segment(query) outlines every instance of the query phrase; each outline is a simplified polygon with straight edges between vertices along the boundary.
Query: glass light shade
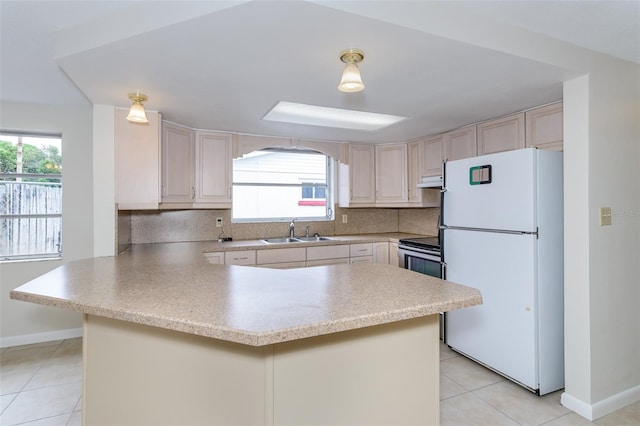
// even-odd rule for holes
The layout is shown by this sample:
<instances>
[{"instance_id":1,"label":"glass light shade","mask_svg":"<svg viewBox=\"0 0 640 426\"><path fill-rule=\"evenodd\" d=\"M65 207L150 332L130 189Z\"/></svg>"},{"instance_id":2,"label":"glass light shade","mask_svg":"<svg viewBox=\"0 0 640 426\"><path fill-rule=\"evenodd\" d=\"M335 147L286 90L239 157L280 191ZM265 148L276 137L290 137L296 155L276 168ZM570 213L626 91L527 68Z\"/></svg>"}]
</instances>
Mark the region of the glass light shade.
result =
<instances>
[{"instance_id":1,"label":"glass light shade","mask_svg":"<svg viewBox=\"0 0 640 426\"><path fill-rule=\"evenodd\" d=\"M131 106L130 111L126 119L133 122L144 123L148 123L148 120L146 116L144 108L142 104L135 101Z\"/></svg>"},{"instance_id":2,"label":"glass light shade","mask_svg":"<svg viewBox=\"0 0 640 426\"><path fill-rule=\"evenodd\" d=\"M357 92L361 91L366 87L362 81L359 69L356 64L352 63L348 63L345 67L343 72L341 81L338 87L339 90L343 92Z\"/></svg>"}]
</instances>

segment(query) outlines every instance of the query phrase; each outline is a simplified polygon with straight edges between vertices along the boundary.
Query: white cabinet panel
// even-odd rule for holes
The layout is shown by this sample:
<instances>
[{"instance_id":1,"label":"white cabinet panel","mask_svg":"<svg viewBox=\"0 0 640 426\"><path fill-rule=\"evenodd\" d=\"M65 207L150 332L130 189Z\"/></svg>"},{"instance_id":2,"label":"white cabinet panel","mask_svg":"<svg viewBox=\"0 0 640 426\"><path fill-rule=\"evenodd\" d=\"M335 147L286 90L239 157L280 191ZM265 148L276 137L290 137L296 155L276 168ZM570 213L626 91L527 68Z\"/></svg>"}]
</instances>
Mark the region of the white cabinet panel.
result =
<instances>
[{"instance_id":1,"label":"white cabinet panel","mask_svg":"<svg viewBox=\"0 0 640 426\"><path fill-rule=\"evenodd\" d=\"M230 134L223 134L207 132L197 132L196 137L195 166L195 185L196 191L195 202L211 204L211 207L224 208L231 208L232 156L232 139Z\"/></svg>"},{"instance_id":2,"label":"white cabinet panel","mask_svg":"<svg viewBox=\"0 0 640 426\"><path fill-rule=\"evenodd\" d=\"M512 150L521 149L525 147L525 131L524 112L481 123L477 125L477 135L478 155L482 155Z\"/></svg>"},{"instance_id":3,"label":"white cabinet panel","mask_svg":"<svg viewBox=\"0 0 640 426\"><path fill-rule=\"evenodd\" d=\"M299 261L304 262L306 261L306 248L302 247L294 247L290 248L272 249L257 250L257 263L258 265Z\"/></svg>"},{"instance_id":4,"label":"white cabinet panel","mask_svg":"<svg viewBox=\"0 0 640 426\"><path fill-rule=\"evenodd\" d=\"M350 258L350 262L351 264L360 263L373 263L373 256L362 256L358 257L354 257Z\"/></svg>"},{"instance_id":5,"label":"white cabinet panel","mask_svg":"<svg viewBox=\"0 0 640 426\"><path fill-rule=\"evenodd\" d=\"M408 202L408 197L407 182L408 178L407 157L407 144L392 144L388 145L375 145L375 154L376 164L375 168L376 184L376 205L395 204Z\"/></svg>"},{"instance_id":6,"label":"white cabinet panel","mask_svg":"<svg viewBox=\"0 0 640 426\"><path fill-rule=\"evenodd\" d=\"M372 247L373 253L373 262L380 264L389 264L389 242L380 242L378 243L373 243Z\"/></svg>"},{"instance_id":7,"label":"white cabinet panel","mask_svg":"<svg viewBox=\"0 0 640 426\"><path fill-rule=\"evenodd\" d=\"M256 262L256 250L247 250L245 251L235 251L225 252L225 265L233 265L254 266Z\"/></svg>"},{"instance_id":8,"label":"white cabinet panel","mask_svg":"<svg viewBox=\"0 0 640 426\"><path fill-rule=\"evenodd\" d=\"M194 150L195 132L188 128L170 123L164 122L162 126L163 128L162 147L162 203L190 203L194 201L195 195L193 166L195 153Z\"/></svg>"},{"instance_id":9,"label":"white cabinet panel","mask_svg":"<svg viewBox=\"0 0 640 426\"><path fill-rule=\"evenodd\" d=\"M209 253L205 253L204 255L208 263L214 264L218 264L220 265L225 263L225 252L211 252Z\"/></svg>"},{"instance_id":10,"label":"white cabinet panel","mask_svg":"<svg viewBox=\"0 0 640 426\"><path fill-rule=\"evenodd\" d=\"M525 142L527 147L537 147L537 148L563 151L563 103L559 102L525 112L526 130Z\"/></svg>"},{"instance_id":11,"label":"white cabinet panel","mask_svg":"<svg viewBox=\"0 0 640 426\"><path fill-rule=\"evenodd\" d=\"M450 161L455 160L473 157L477 156L477 141L476 126L470 126L452 131L445 134L445 144L446 160Z\"/></svg>"},{"instance_id":12,"label":"white cabinet panel","mask_svg":"<svg viewBox=\"0 0 640 426\"><path fill-rule=\"evenodd\" d=\"M148 124L132 123L125 119L129 109L115 109L115 180L115 191L116 203L121 210L157 209L160 201L160 126L161 118L159 113L147 112Z\"/></svg>"},{"instance_id":13,"label":"white cabinet panel","mask_svg":"<svg viewBox=\"0 0 640 426\"><path fill-rule=\"evenodd\" d=\"M350 263L350 261L349 257L344 257L346 258L325 259L319 260L309 260L305 263L307 267L322 266L342 264L346 264Z\"/></svg>"},{"instance_id":14,"label":"white cabinet panel","mask_svg":"<svg viewBox=\"0 0 640 426\"><path fill-rule=\"evenodd\" d=\"M375 205L375 177L374 173L375 161L375 149L373 145L367 145L349 144L349 164L339 164L339 205L342 207L362 207Z\"/></svg>"},{"instance_id":15,"label":"white cabinet panel","mask_svg":"<svg viewBox=\"0 0 640 426\"><path fill-rule=\"evenodd\" d=\"M310 261L321 260L326 259L349 258L350 254L350 249L349 245L343 244L345 245L333 245L310 247L307 248L307 260Z\"/></svg>"},{"instance_id":16,"label":"white cabinet panel","mask_svg":"<svg viewBox=\"0 0 640 426\"><path fill-rule=\"evenodd\" d=\"M350 244L350 257L369 256L373 255L373 243L361 243L357 244Z\"/></svg>"},{"instance_id":17,"label":"white cabinet panel","mask_svg":"<svg viewBox=\"0 0 640 426\"><path fill-rule=\"evenodd\" d=\"M439 135L427 138L422 141L421 162L421 177L442 176L442 162L445 158L445 140L444 135Z\"/></svg>"}]
</instances>

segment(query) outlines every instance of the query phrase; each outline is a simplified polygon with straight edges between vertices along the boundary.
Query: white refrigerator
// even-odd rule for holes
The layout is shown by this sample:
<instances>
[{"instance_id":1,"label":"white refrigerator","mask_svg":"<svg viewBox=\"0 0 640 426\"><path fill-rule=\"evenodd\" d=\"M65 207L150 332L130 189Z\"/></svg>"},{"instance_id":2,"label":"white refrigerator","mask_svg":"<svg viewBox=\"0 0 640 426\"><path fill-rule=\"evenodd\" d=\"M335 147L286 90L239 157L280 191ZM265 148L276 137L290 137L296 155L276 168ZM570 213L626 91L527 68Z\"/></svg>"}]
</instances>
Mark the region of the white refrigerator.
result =
<instances>
[{"instance_id":1,"label":"white refrigerator","mask_svg":"<svg viewBox=\"0 0 640 426\"><path fill-rule=\"evenodd\" d=\"M563 312L563 186L562 153L529 148L453 161L445 162L442 208L443 258L446 279L480 289L483 305L447 313L445 324L445 342L454 350L488 367L541 396L564 387Z\"/></svg>"}]
</instances>

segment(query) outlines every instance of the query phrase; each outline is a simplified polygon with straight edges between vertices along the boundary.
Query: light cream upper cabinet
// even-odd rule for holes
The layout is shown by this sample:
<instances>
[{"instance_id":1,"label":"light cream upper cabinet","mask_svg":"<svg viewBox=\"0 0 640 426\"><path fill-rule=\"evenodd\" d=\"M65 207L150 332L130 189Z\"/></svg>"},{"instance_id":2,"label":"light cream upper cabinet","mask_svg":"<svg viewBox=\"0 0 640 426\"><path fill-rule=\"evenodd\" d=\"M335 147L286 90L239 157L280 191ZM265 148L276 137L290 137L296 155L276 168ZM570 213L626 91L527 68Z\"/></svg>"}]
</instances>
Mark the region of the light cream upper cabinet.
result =
<instances>
[{"instance_id":1,"label":"light cream upper cabinet","mask_svg":"<svg viewBox=\"0 0 640 426\"><path fill-rule=\"evenodd\" d=\"M231 134L197 131L196 135L195 154L195 199L196 207L203 208L231 208L232 199L231 195L232 179L232 138Z\"/></svg>"},{"instance_id":2,"label":"light cream upper cabinet","mask_svg":"<svg viewBox=\"0 0 640 426\"><path fill-rule=\"evenodd\" d=\"M115 109L115 183L115 198L118 210L134 210L157 209L160 201L160 129L161 117L159 113L147 111L148 123L133 123L126 120L128 109Z\"/></svg>"},{"instance_id":3,"label":"light cream upper cabinet","mask_svg":"<svg viewBox=\"0 0 640 426\"><path fill-rule=\"evenodd\" d=\"M524 113L519 113L482 123L477 125L477 135L478 155L482 155L512 150L525 148L525 120Z\"/></svg>"},{"instance_id":4,"label":"light cream upper cabinet","mask_svg":"<svg viewBox=\"0 0 640 426\"><path fill-rule=\"evenodd\" d=\"M376 202L375 193L375 148L373 145L357 144L349 144L348 164L339 164L339 203L340 207L374 207Z\"/></svg>"},{"instance_id":5,"label":"light cream upper cabinet","mask_svg":"<svg viewBox=\"0 0 640 426\"><path fill-rule=\"evenodd\" d=\"M421 177L425 177L442 176L442 162L445 158L445 138L443 134L430 137L425 139L421 142L422 146L421 153Z\"/></svg>"},{"instance_id":6,"label":"light cream upper cabinet","mask_svg":"<svg viewBox=\"0 0 640 426\"><path fill-rule=\"evenodd\" d=\"M408 199L409 207L438 207L440 203L440 196L439 188L418 188L417 184L421 182L422 178L423 162L424 158L423 153L425 146L424 141L415 141L407 144L408 148Z\"/></svg>"},{"instance_id":7,"label":"light cream upper cabinet","mask_svg":"<svg viewBox=\"0 0 640 426\"><path fill-rule=\"evenodd\" d=\"M381 206L387 205L392 206L408 202L408 169L407 144L375 145L375 154L376 164L375 168L376 184L376 205Z\"/></svg>"},{"instance_id":8,"label":"light cream upper cabinet","mask_svg":"<svg viewBox=\"0 0 640 426\"><path fill-rule=\"evenodd\" d=\"M226 209L231 207L232 153L232 138L231 134L201 131L196 132L189 128L165 122L163 126L162 155L162 203L161 208L215 208Z\"/></svg>"},{"instance_id":9,"label":"light cream upper cabinet","mask_svg":"<svg viewBox=\"0 0 640 426\"><path fill-rule=\"evenodd\" d=\"M561 151L563 150L563 103L560 102L531 110L525 112L526 130L525 142L527 147L533 147Z\"/></svg>"},{"instance_id":10,"label":"light cream upper cabinet","mask_svg":"<svg viewBox=\"0 0 640 426\"><path fill-rule=\"evenodd\" d=\"M191 204L195 199L195 189L193 167L195 159L195 132L191 129L170 123L164 122L162 126L163 130L162 135L162 203L181 203Z\"/></svg>"},{"instance_id":11,"label":"light cream upper cabinet","mask_svg":"<svg viewBox=\"0 0 640 426\"><path fill-rule=\"evenodd\" d=\"M446 160L451 161L466 158L475 157L477 154L477 142L476 125L466 127L449 132L444 135L445 141L445 146Z\"/></svg>"}]
</instances>

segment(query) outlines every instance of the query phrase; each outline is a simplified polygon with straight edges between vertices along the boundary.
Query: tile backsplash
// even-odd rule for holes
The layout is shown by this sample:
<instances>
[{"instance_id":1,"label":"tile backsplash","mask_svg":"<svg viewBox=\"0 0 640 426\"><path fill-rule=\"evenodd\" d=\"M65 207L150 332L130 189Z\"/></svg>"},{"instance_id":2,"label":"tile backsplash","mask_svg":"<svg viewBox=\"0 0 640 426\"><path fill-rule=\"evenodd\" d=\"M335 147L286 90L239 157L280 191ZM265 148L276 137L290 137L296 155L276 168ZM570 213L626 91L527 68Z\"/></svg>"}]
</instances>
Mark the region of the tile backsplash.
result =
<instances>
[{"instance_id":1,"label":"tile backsplash","mask_svg":"<svg viewBox=\"0 0 640 426\"><path fill-rule=\"evenodd\" d=\"M224 230L224 236L231 237L235 240L248 240L288 236L288 222L240 223L231 223L231 210L165 210L161 211L145 211L119 212L119 223L118 235L130 236L131 244L217 240ZM295 236L305 235L306 224L311 235L317 233L324 236L375 233L400 232L433 235L437 234L437 221L439 208L401 209L356 208L346 209L335 206L335 221L296 221ZM222 217L223 228L216 228L216 217ZM342 223L342 217L347 214L347 223Z\"/></svg>"}]
</instances>

